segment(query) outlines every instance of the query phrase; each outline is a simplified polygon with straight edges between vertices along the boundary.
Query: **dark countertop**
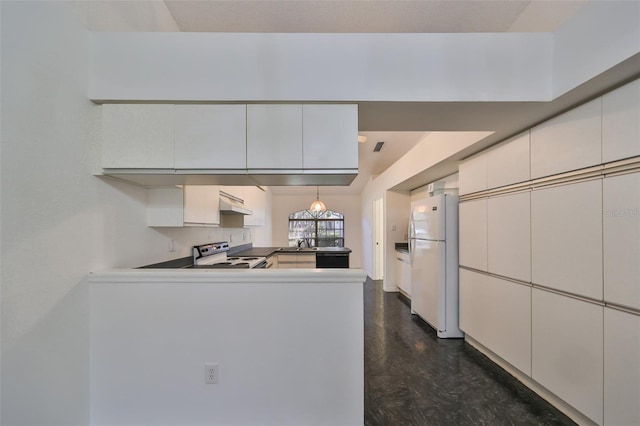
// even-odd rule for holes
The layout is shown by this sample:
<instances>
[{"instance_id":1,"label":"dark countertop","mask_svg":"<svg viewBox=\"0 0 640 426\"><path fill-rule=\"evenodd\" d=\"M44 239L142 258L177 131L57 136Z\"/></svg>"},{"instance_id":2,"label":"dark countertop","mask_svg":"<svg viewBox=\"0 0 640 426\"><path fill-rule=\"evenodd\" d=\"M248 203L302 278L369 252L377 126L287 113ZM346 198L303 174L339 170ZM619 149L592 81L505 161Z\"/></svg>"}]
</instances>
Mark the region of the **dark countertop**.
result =
<instances>
[{"instance_id":1,"label":"dark countertop","mask_svg":"<svg viewBox=\"0 0 640 426\"><path fill-rule=\"evenodd\" d=\"M322 247L315 250L303 250L299 251L294 247L253 247L243 250L240 245L236 250L231 249L227 256L260 257L266 257L280 253L302 253L306 254L323 253L350 253L351 249L344 247ZM190 256L143 266L138 268L158 268L175 269L193 267L193 258Z\"/></svg>"},{"instance_id":2,"label":"dark countertop","mask_svg":"<svg viewBox=\"0 0 640 426\"><path fill-rule=\"evenodd\" d=\"M262 256L266 257L280 253L302 253L306 254L321 253L349 253L353 250L345 247L321 247L316 250L307 250L307 249L298 251L296 247L254 247L246 250L234 253L237 256Z\"/></svg>"}]
</instances>

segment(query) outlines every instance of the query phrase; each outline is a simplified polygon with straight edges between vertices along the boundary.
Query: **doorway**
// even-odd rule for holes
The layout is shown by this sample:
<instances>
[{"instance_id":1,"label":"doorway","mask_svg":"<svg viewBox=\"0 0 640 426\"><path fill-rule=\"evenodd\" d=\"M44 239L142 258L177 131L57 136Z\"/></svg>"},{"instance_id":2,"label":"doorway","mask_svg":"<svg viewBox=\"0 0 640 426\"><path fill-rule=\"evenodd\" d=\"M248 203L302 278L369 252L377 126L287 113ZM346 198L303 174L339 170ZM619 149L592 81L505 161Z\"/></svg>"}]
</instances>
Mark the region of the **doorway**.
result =
<instances>
[{"instance_id":1,"label":"doorway","mask_svg":"<svg viewBox=\"0 0 640 426\"><path fill-rule=\"evenodd\" d=\"M373 207L373 258L374 262L373 267L374 276L372 278L375 280L384 280L384 209L383 198L381 197L374 200Z\"/></svg>"}]
</instances>

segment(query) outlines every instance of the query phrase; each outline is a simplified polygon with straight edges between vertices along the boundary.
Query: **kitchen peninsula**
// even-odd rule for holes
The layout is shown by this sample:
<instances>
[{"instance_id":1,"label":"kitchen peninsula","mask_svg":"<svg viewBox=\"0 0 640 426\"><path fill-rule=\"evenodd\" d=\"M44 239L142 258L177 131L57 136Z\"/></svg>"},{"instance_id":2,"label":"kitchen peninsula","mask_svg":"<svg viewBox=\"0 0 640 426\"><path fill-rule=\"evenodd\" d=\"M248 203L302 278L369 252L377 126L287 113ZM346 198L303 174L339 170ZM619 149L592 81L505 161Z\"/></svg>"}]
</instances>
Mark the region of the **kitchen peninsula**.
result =
<instances>
[{"instance_id":1,"label":"kitchen peninsula","mask_svg":"<svg viewBox=\"0 0 640 426\"><path fill-rule=\"evenodd\" d=\"M89 276L91 324L91 424L332 424L336 425L363 424L363 284L366 273L357 269L121 269L94 273ZM206 368L212 364L217 368L217 384L205 384Z\"/></svg>"}]
</instances>

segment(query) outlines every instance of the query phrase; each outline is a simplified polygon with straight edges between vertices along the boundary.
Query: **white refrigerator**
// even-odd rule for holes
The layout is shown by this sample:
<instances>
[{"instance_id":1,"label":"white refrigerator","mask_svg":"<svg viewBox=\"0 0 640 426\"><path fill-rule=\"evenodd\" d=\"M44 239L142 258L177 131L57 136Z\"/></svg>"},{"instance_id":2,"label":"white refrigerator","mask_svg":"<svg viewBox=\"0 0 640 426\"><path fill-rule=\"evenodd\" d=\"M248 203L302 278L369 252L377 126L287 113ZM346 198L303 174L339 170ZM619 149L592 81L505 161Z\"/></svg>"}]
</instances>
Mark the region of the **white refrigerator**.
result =
<instances>
[{"instance_id":1,"label":"white refrigerator","mask_svg":"<svg viewBox=\"0 0 640 426\"><path fill-rule=\"evenodd\" d=\"M458 196L442 194L412 202L409 229L409 246L412 267L411 276L412 291L411 304L411 311L425 321L436 330L439 338L459 338L465 335L459 328L458 237Z\"/></svg>"}]
</instances>

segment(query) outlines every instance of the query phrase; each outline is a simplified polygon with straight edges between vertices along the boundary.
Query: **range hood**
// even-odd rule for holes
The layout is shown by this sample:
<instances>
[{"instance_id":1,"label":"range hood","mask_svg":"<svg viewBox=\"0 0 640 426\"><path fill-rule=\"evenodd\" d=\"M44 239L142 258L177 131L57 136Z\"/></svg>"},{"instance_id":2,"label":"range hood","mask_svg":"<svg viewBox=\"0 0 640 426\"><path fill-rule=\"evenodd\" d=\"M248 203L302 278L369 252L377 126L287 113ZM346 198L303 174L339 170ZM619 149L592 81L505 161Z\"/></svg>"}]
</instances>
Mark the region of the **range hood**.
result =
<instances>
[{"instance_id":1,"label":"range hood","mask_svg":"<svg viewBox=\"0 0 640 426\"><path fill-rule=\"evenodd\" d=\"M223 191L220 191L219 211L221 215L251 215L252 211L244 207L244 200L236 197Z\"/></svg>"}]
</instances>

